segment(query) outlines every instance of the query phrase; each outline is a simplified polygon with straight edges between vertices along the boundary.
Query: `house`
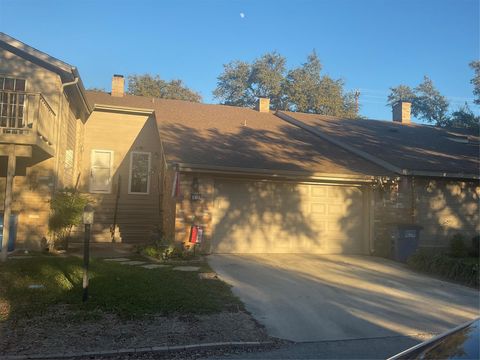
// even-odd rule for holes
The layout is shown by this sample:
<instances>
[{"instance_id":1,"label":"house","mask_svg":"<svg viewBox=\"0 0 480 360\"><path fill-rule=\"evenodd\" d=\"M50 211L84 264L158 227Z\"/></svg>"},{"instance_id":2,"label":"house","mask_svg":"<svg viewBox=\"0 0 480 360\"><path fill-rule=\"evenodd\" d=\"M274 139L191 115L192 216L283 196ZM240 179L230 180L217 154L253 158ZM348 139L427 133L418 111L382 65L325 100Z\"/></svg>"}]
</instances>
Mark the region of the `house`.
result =
<instances>
[{"instance_id":1,"label":"house","mask_svg":"<svg viewBox=\"0 0 480 360\"><path fill-rule=\"evenodd\" d=\"M7 240L11 237L11 247L16 234L17 247L38 248L48 232L49 202L52 193L61 188L74 186L82 153L81 149L85 123L91 112L78 70L74 67L54 58L0 32L0 175L0 202L3 214L2 218L4 242L3 253L6 253ZM3 223L3 217L10 220Z\"/></svg>"},{"instance_id":2,"label":"house","mask_svg":"<svg viewBox=\"0 0 480 360\"><path fill-rule=\"evenodd\" d=\"M0 89L6 109L24 108L24 115L8 110L0 135L2 183L6 188L2 203L5 216L14 214L17 247L37 248L48 235L47 222L50 198L59 188L72 187L87 195L96 210L93 238L96 242L129 244L146 243L163 235L177 242L188 244L192 226L199 226L203 235L199 249L206 253L341 253L390 255L392 225L400 223L415 223L424 227L420 245L426 247L444 247L453 233L459 232L469 237L479 232L478 202L479 194L479 136L410 123L408 103L398 104L394 110L394 121L352 120L309 114L269 111L269 99L259 99L258 107L254 109L134 96L125 93L124 76L113 75L111 93L84 91L77 69L0 33L0 76L15 84ZM20 100L23 94L41 99L37 102ZM82 233L79 228L74 234L80 241ZM7 225L2 233L6 236L10 230Z\"/></svg>"}]
</instances>

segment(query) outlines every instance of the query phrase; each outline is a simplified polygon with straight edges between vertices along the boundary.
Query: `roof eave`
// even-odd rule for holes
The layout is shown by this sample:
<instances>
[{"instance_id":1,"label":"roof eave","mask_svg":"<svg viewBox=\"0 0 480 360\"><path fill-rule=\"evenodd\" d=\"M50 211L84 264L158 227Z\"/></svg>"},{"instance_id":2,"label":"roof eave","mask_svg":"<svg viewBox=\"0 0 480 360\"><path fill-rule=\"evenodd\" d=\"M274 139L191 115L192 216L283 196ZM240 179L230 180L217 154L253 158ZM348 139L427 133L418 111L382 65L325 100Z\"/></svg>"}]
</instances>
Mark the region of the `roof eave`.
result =
<instances>
[{"instance_id":1,"label":"roof eave","mask_svg":"<svg viewBox=\"0 0 480 360\"><path fill-rule=\"evenodd\" d=\"M168 162L174 167L180 171L185 172L199 172L212 174L233 175L263 176L267 176L271 178L289 178L299 180L305 180L318 181L322 180L327 181L339 181L353 183L369 183L374 182L377 176L354 174L340 174L298 171L267 169L246 168L230 166L218 166L210 165L175 162Z\"/></svg>"}]
</instances>

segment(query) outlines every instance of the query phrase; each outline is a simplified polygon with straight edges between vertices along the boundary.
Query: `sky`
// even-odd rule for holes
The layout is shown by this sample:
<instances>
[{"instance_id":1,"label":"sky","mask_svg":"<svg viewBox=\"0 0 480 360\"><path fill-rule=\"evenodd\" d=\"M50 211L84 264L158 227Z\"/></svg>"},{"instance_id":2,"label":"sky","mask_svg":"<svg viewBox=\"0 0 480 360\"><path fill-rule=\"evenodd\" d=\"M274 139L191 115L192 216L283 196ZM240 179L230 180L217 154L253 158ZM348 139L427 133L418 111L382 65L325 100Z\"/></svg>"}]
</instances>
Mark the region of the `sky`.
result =
<instances>
[{"instance_id":1,"label":"sky","mask_svg":"<svg viewBox=\"0 0 480 360\"><path fill-rule=\"evenodd\" d=\"M427 74L442 94L450 100L452 111L473 98L471 80L474 74L467 64L479 57L479 0L225 0L134 0L89 0L81 1L41 0L0 0L0 30L36 48L77 67L86 86L110 90L112 74L157 74L167 80L179 78L203 96L204 102L211 103L219 102L211 95L224 64L234 60L251 61L267 52L277 51L286 57L288 67L300 66L314 48L322 61L324 74L344 80L346 90L360 89L360 115L377 119L391 119L391 109L385 105L390 87L402 84L417 86ZM472 111L479 113L480 107L471 104Z\"/></svg>"}]
</instances>

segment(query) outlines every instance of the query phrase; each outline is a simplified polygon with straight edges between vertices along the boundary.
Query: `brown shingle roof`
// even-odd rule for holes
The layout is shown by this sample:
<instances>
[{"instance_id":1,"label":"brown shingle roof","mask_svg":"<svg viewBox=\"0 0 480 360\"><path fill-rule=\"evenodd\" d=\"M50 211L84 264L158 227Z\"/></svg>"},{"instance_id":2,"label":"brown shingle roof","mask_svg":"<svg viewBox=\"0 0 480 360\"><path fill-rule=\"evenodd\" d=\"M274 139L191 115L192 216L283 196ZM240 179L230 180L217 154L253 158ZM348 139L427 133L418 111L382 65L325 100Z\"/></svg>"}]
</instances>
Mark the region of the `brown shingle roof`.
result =
<instances>
[{"instance_id":1,"label":"brown shingle roof","mask_svg":"<svg viewBox=\"0 0 480 360\"><path fill-rule=\"evenodd\" d=\"M378 166L327 142L295 126L291 125L270 113L261 113L252 109L220 105L212 105L176 100L155 99L129 95L122 97L113 97L106 93L94 92L89 91L88 97L92 104L154 109L156 118L164 148L168 161L210 166L220 166L255 169L283 170L313 173L359 175L386 175L391 174Z\"/></svg>"},{"instance_id":2,"label":"brown shingle roof","mask_svg":"<svg viewBox=\"0 0 480 360\"><path fill-rule=\"evenodd\" d=\"M469 143L462 143L457 141L461 136L465 136L465 131L459 130L450 130L419 124L402 124L391 121L384 121L361 119L344 119L312 114L284 112L289 116L310 126L329 137L342 142L376 157L402 169L417 171L434 172L458 173L478 175L480 166L479 153L479 137L474 135L468 135Z\"/></svg>"}]
</instances>

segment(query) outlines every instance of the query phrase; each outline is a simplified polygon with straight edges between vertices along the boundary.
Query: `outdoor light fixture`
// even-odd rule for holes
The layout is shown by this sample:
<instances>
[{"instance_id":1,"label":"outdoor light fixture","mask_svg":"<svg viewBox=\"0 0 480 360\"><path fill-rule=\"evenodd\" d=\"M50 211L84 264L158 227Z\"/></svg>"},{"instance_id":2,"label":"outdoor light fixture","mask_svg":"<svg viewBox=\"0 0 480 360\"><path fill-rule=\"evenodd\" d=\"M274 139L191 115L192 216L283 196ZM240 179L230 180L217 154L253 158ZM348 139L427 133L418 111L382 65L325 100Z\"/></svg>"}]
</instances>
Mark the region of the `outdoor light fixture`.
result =
<instances>
[{"instance_id":1,"label":"outdoor light fixture","mask_svg":"<svg viewBox=\"0 0 480 360\"><path fill-rule=\"evenodd\" d=\"M83 214L83 224L86 225L92 225L94 220L94 211L93 207L89 204L88 204L84 207Z\"/></svg>"},{"instance_id":2,"label":"outdoor light fixture","mask_svg":"<svg viewBox=\"0 0 480 360\"><path fill-rule=\"evenodd\" d=\"M84 248L84 261L83 284L83 292L82 301L86 302L88 298L88 286L89 280L88 276L89 258L89 246L90 240L91 226L94 220L94 211L93 207L89 204L84 207L83 216L83 223L85 227Z\"/></svg>"}]
</instances>

